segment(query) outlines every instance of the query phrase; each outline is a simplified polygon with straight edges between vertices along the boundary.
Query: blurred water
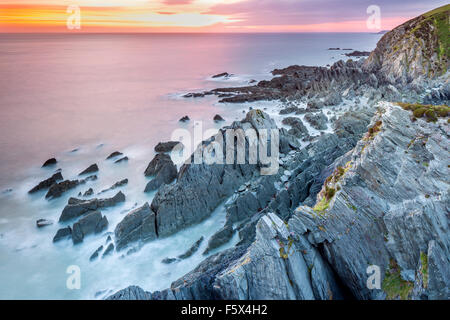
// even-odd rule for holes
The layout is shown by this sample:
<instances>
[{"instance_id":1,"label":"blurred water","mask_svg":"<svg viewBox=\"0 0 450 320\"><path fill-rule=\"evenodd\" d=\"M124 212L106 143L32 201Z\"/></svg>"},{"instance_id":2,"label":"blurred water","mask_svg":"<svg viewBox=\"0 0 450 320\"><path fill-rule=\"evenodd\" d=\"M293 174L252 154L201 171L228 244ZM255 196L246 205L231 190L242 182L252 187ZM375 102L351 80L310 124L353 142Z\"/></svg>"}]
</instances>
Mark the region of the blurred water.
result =
<instances>
[{"instance_id":1,"label":"blurred water","mask_svg":"<svg viewBox=\"0 0 450 320\"><path fill-rule=\"evenodd\" d=\"M57 220L68 198L91 187L98 192L127 177L130 183L122 189L128 198L125 204L103 211L110 223L108 231L113 231L115 226L133 206L151 202L152 196L142 192L148 180L142 173L154 154L153 148L158 142L168 140L173 130L181 126L178 121L184 114L203 123L203 129L220 127L211 120L215 114L222 114L227 123L242 118L243 105L220 105L213 96L202 99L180 99L182 93L224 86L240 86L252 79L269 79L271 70L295 64L325 65L343 58L342 51L328 51L329 47L352 48L356 50L372 50L381 36L370 34L140 34L104 34L62 35L52 34L0 34L0 298L59 299L95 298L96 292L102 291L98 299L113 290L133 284L142 285L147 291L162 289L193 268L204 258L201 254L209 237L223 225L225 218L223 207L218 208L214 215L202 224L181 232L175 236L148 244L138 253L125 258L119 254L90 264L89 257L98 246L104 243L106 235L88 237L82 245L74 247L69 240L55 245L50 241L61 224L37 230L34 222L40 218ZM72 190L59 199L50 201L43 199L45 192L30 196L26 192L38 182L50 176L59 167L66 179L72 179L91 163L99 163L99 180ZM202 235L206 238L198 254L184 262L168 266L161 264L163 258L176 256L184 252ZM67 290L66 285L68 265L79 265L82 272L82 290ZM117 165L104 159L115 150L122 151L130 158L130 162ZM56 157L59 163L55 169L41 169L42 163L50 157ZM211 75L227 71L236 75L228 80L212 80ZM113 191L101 196L113 196ZM192 122L184 127L192 128Z\"/></svg>"}]
</instances>

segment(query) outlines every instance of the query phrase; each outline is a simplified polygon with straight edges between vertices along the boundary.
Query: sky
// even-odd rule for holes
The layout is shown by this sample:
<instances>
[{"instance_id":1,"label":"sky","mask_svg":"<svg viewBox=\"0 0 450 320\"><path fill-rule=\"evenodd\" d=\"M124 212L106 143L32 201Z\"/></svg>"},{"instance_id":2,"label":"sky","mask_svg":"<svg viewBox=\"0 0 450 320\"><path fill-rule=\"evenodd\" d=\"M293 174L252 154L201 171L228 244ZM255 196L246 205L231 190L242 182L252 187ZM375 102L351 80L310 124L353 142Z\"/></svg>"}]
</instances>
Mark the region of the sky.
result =
<instances>
[{"instance_id":1,"label":"sky","mask_svg":"<svg viewBox=\"0 0 450 320\"><path fill-rule=\"evenodd\" d=\"M412 18L442 5L446 5L448 1L434 0L0 0L0 32L373 32L390 29ZM376 10L371 9L375 5L380 11Z\"/></svg>"}]
</instances>

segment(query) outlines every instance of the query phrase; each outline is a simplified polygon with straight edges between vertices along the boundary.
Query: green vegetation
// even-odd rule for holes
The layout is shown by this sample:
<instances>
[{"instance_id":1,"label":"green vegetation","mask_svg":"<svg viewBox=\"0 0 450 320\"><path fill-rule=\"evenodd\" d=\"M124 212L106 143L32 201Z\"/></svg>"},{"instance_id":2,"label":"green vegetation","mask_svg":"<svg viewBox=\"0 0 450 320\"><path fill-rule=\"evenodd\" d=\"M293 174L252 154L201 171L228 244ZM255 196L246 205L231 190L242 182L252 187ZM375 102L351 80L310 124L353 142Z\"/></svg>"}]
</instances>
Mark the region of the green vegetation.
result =
<instances>
[{"instance_id":1,"label":"green vegetation","mask_svg":"<svg viewBox=\"0 0 450 320\"><path fill-rule=\"evenodd\" d=\"M428 284L428 257L426 253L421 252L420 254L420 258L421 264L420 272L422 276L423 282L424 287L427 288Z\"/></svg>"},{"instance_id":2,"label":"green vegetation","mask_svg":"<svg viewBox=\"0 0 450 320\"><path fill-rule=\"evenodd\" d=\"M396 103L405 110L413 111L414 119L421 118L425 118L429 122L437 122L438 118L442 118L446 117L450 115L450 107L445 105L429 105L406 103Z\"/></svg>"},{"instance_id":3,"label":"green vegetation","mask_svg":"<svg viewBox=\"0 0 450 320\"><path fill-rule=\"evenodd\" d=\"M326 210L328 209L330 202L326 197L323 197L315 206L313 209L316 213L322 213Z\"/></svg>"},{"instance_id":4,"label":"green vegetation","mask_svg":"<svg viewBox=\"0 0 450 320\"><path fill-rule=\"evenodd\" d=\"M391 259L389 267L386 273L382 284L382 288L386 295L388 300L392 300L400 298L402 300L407 300L412 291L414 286L412 282L403 280L400 275L401 271L395 260Z\"/></svg>"},{"instance_id":5,"label":"green vegetation","mask_svg":"<svg viewBox=\"0 0 450 320\"><path fill-rule=\"evenodd\" d=\"M381 131L382 121L380 120L376 122L376 123L373 127L369 128L367 135L365 136L363 140L367 141L371 140Z\"/></svg>"}]
</instances>

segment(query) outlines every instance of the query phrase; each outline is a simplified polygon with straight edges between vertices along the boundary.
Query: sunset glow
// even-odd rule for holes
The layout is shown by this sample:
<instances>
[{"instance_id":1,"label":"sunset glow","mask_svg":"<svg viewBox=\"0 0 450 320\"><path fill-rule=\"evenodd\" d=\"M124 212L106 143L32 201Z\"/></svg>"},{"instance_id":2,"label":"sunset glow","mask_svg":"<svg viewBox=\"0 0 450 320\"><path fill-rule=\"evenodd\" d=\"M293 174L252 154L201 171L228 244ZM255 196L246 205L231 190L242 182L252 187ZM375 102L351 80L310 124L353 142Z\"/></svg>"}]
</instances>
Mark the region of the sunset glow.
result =
<instances>
[{"instance_id":1,"label":"sunset glow","mask_svg":"<svg viewBox=\"0 0 450 320\"><path fill-rule=\"evenodd\" d=\"M80 7L81 28L75 32L247 32L373 32L378 30L369 30L366 25L368 15L366 11L368 4L353 5L345 8L336 1L334 6L321 6L321 0L314 1L310 0L80 0L76 1L54 0L0 0L0 32L68 32L67 20L72 14L66 10L71 4ZM418 3L411 12L404 11L400 1L379 1L382 14L382 29L390 29L405 21L420 12L440 4L442 0L423 5Z\"/></svg>"}]
</instances>

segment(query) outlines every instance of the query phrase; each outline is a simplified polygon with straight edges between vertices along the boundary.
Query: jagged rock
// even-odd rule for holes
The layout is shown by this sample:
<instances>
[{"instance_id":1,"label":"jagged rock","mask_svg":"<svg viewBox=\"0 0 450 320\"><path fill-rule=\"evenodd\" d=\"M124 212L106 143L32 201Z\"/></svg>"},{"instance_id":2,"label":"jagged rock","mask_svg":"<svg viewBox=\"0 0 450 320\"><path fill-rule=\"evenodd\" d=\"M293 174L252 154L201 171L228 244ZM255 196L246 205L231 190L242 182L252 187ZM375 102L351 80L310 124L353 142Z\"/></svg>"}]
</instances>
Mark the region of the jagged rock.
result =
<instances>
[{"instance_id":1,"label":"jagged rock","mask_svg":"<svg viewBox=\"0 0 450 320\"><path fill-rule=\"evenodd\" d=\"M106 229L108 225L108 221L105 215L103 218L100 212L96 211L86 215L73 225L72 239L74 244L77 244L82 242L85 236L95 233L99 233Z\"/></svg>"},{"instance_id":2,"label":"jagged rock","mask_svg":"<svg viewBox=\"0 0 450 320\"><path fill-rule=\"evenodd\" d=\"M162 260L161 263L166 264L172 264L178 261L178 259L176 258L166 258Z\"/></svg>"},{"instance_id":3,"label":"jagged rock","mask_svg":"<svg viewBox=\"0 0 450 320\"><path fill-rule=\"evenodd\" d=\"M224 119L219 115L218 114L214 116L213 120L216 122L221 122L226 120Z\"/></svg>"},{"instance_id":4,"label":"jagged rock","mask_svg":"<svg viewBox=\"0 0 450 320\"><path fill-rule=\"evenodd\" d=\"M91 188L89 188L83 195L83 197L87 197L93 195L94 193L93 189Z\"/></svg>"},{"instance_id":5,"label":"jagged rock","mask_svg":"<svg viewBox=\"0 0 450 320\"><path fill-rule=\"evenodd\" d=\"M37 227L40 228L54 224L53 223L53 221L45 219L38 219L36 222Z\"/></svg>"},{"instance_id":6,"label":"jagged rock","mask_svg":"<svg viewBox=\"0 0 450 320\"><path fill-rule=\"evenodd\" d=\"M86 183L85 182L85 180L66 180L61 182L51 185L45 197L46 198L55 198L59 197L64 193L67 191L77 187L78 185Z\"/></svg>"},{"instance_id":7,"label":"jagged rock","mask_svg":"<svg viewBox=\"0 0 450 320\"><path fill-rule=\"evenodd\" d=\"M206 250L205 250L203 254L205 255L217 248L230 241L234 234L234 230L232 226L233 225L225 225L225 226L213 235L208 242L208 246Z\"/></svg>"},{"instance_id":8,"label":"jagged rock","mask_svg":"<svg viewBox=\"0 0 450 320\"><path fill-rule=\"evenodd\" d=\"M63 228L59 229L53 239L53 241L54 243L64 239L71 239L72 235L72 229L69 227L65 227L67 228Z\"/></svg>"},{"instance_id":9,"label":"jagged rock","mask_svg":"<svg viewBox=\"0 0 450 320\"><path fill-rule=\"evenodd\" d=\"M202 237L193 244L190 249L188 249L185 253L178 256L178 258L183 260L188 258L192 256L199 248L204 239L203 235Z\"/></svg>"},{"instance_id":10,"label":"jagged rock","mask_svg":"<svg viewBox=\"0 0 450 320\"><path fill-rule=\"evenodd\" d=\"M365 51L361 51L355 50L357 51L354 51L350 53L344 54L348 57L367 57L372 53L370 52Z\"/></svg>"},{"instance_id":11,"label":"jagged rock","mask_svg":"<svg viewBox=\"0 0 450 320\"><path fill-rule=\"evenodd\" d=\"M227 78L231 76L232 75L226 72L223 73L217 74L212 76L212 78Z\"/></svg>"},{"instance_id":12,"label":"jagged rock","mask_svg":"<svg viewBox=\"0 0 450 320\"><path fill-rule=\"evenodd\" d=\"M50 188L51 186L61 180L63 180L63 177L61 173L59 172L57 172L49 178L40 182L40 183L27 192L31 194L33 193Z\"/></svg>"},{"instance_id":13,"label":"jagged rock","mask_svg":"<svg viewBox=\"0 0 450 320\"><path fill-rule=\"evenodd\" d=\"M100 194L103 193L116 189L120 187L128 184L128 179L124 179L122 180L117 182L109 188L101 191Z\"/></svg>"},{"instance_id":14,"label":"jagged rock","mask_svg":"<svg viewBox=\"0 0 450 320\"><path fill-rule=\"evenodd\" d=\"M161 154L157 154L152 160L147 167L144 173L146 177L152 176L156 176L159 172L160 170L166 166L173 166L174 164L169 155L162 153Z\"/></svg>"},{"instance_id":15,"label":"jagged rock","mask_svg":"<svg viewBox=\"0 0 450 320\"><path fill-rule=\"evenodd\" d=\"M79 176L91 173L94 173L99 171L99 169L97 165L98 164L93 164L91 165L79 174Z\"/></svg>"},{"instance_id":16,"label":"jagged rock","mask_svg":"<svg viewBox=\"0 0 450 320\"><path fill-rule=\"evenodd\" d=\"M159 153L164 153L171 152L176 146L180 145L181 148L183 146L181 142L174 141L170 141L168 142L162 142L158 143L154 150Z\"/></svg>"},{"instance_id":17,"label":"jagged rock","mask_svg":"<svg viewBox=\"0 0 450 320\"><path fill-rule=\"evenodd\" d=\"M117 250L121 250L131 243L136 241L145 242L156 239L157 235L157 232L155 220L155 213L151 209L148 203L141 207L134 210L127 214L121 222L116 226L115 231Z\"/></svg>"},{"instance_id":18,"label":"jagged rock","mask_svg":"<svg viewBox=\"0 0 450 320\"><path fill-rule=\"evenodd\" d=\"M169 155L165 154L157 154L153 160L149 164L145 172L145 176L152 176L156 175L156 177L148 183L144 191L145 192L150 192L158 189L162 185L171 183L177 176L177 168L171 159Z\"/></svg>"},{"instance_id":19,"label":"jagged rock","mask_svg":"<svg viewBox=\"0 0 450 320\"><path fill-rule=\"evenodd\" d=\"M42 167L46 167L50 166L55 165L57 164L57 160L54 158L50 158L52 159L49 159L46 161L45 162L42 166Z\"/></svg>"},{"instance_id":20,"label":"jagged rock","mask_svg":"<svg viewBox=\"0 0 450 320\"><path fill-rule=\"evenodd\" d=\"M342 99L342 95L338 92L332 92L324 99L323 104L326 106L334 106L338 105L343 101Z\"/></svg>"},{"instance_id":21,"label":"jagged rock","mask_svg":"<svg viewBox=\"0 0 450 320\"><path fill-rule=\"evenodd\" d=\"M114 250L114 248L115 248L113 243L110 243L106 249L105 250L102 256L102 259L112 254Z\"/></svg>"},{"instance_id":22,"label":"jagged rock","mask_svg":"<svg viewBox=\"0 0 450 320\"><path fill-rule=\"evenodd\" d=\"M179 121L180 122L186 122L190 121L190 118L187 116L182 117Z\"/></svg>"},{"instance_id":23,"label":"jagged rock","mask_svg":"<svg viewBox=\"0 0 450 320\"><path fill-rule=\"evenodd\" d=\"M126 162L130 159L127 157L128 156L121 158L115 161L114 163L119 163Z\"/></svg>"},{"instance_id":24,"label":"jagged rock","mask_svg":"<svg viewBox=\"0 0 450 320\"><path fill-rule=\"evenodd\" d=\"M283 119L282 123L286 125L292 126L291 127L291 128L288 132L298 138L303 138L309 136L308 130L304 125L300 118L294 117L288 117L284 119Z\"/></svg>"},{"instance_id":25,"label":"jagged rock","mask_svg":"<svg viewBox=\"0 0 450 320\"><path fill-rule=\"evenodd\" d=\"M92 262L93 261L97 259L102 251L103 251L103 245L101 246L91 255L89 260Z\"/></svg>"},{"instance_id":26,"label":"jagged rock","mask_svg":"<svg viewBox=\"0 0 450 320\"><path fill-rule=\"evenodd\" d=\"M60 222L64 222L97 210L103 208L114 206L117 204L125 201L125 196L122 192L118 192L114 197L105 199L99 199L95 198L90 200L82 200L74 198L70 198L67 206L63 210L61 215L59 219Z\"/></svg>"},{"instance_id":27,"label":"jagged rock","mask_svg":"<svg viewBox=\"0 0 450 320\"><path fill-rule=\"evenodd\" d=\"M415 270L421 254L427 251L429 241L435 240L447 258L449 245L447 208L449 180L442 165L450 156L448 139L442 139L442 134L447 135L443 122L434 124L419 120L411 123L410 112L389 104L381 104L381 109L374 118L369 132L358 144L344 168L335 172L320 193L315 211L306 207L300 207L298 217L310 235L309 240L316 245L323 246L326 258L336 271L339 276L357 298L362 299L378 298L383 295L392 298L398 296L398 292L379 290L367 290L366 284L367 276L366 270L369 265L377 265L383 270L389 270L393 262L399 273L405 270ZM434 289L428 288L423 294L430 298L440 294ZM333 190L334 195L326 197L327 190ZM411 297L412 291L406 295Z\"/></svg>"},{"instance_id":28,"label":"jagged rock","mask_svg":"<svg viewBox=\"0 0 450 320\"><path fill-rule=\"evenodd\" d=\"M118 151L116 151L112 153L105 159L108 160L122 155L124 154Z\"/></svg>"},{"instance_id":29,"label":"jagged rock","mask_svg":"<svg viewBox=\"0 0 450 320\"><path fill-rule=\"evenodd\" d=\"M313 127L317 130L326 130L327 128L327 122L328 120L326 116L321 112L319 113L309 113L305 115L305 120Z\"/></svg>"}]
</instances>

